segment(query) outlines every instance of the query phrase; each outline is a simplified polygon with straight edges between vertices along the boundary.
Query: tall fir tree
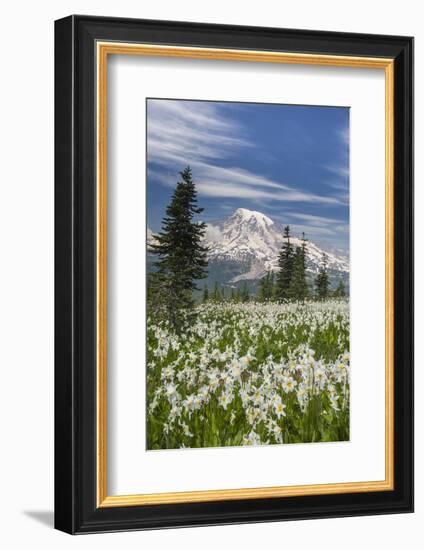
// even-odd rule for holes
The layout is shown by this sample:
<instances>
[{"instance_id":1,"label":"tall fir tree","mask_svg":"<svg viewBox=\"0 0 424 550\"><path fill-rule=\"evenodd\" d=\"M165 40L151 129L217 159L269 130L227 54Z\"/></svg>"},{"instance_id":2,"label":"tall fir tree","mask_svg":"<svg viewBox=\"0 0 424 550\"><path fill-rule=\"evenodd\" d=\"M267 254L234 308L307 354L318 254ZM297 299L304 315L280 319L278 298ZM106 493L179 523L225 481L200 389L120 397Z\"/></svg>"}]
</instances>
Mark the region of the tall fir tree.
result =
<instances>
[{"instance_id":1,"label":"tall fir tree","mask_svg":"<svg viewBox=\"0 0 424 550\"><path fill-rule=\"evenodd\" d=\"M264 276L264 277L260 279L259 284L258 292L257 293L257 297L258 301L263 302L267 301L266 300L266 283L267 285L266 279L267 275Z\"/></svg>"},{"instance_id":2,"label":"tall fir tree","mask_svg":"<svg viewBox=\"0 0 424 550\"><path fill-rule=\"evenodd\" d=\"M238 302L242 301L242 295L240 287L238 287L235 295L235 301Z\"/></svg>"},{"instance_id":3,"label":"tall fir tree","mask_svg":"<svg viewBox=\"0 0 424 550\"><path fill-rule=\"evenodd\" d=\"M274 291L274 274L269 269L265 276L260 280L259 287L258 296L258 300L262 302L268 302L273 299Z\"/></svg>"},{"instance_id":4,"label":"tall fir tree","mask_svg":"<svg viewBox=\"0 0 424 550\"><path fill-rule=\"evenodd\" d=\"M250 299L250 294L247 285L247 283L245 282L242 288L241 293L241 301L244 302L248 302Z\"/></svg>"},{"instance_id":5,"label":"tall fir tree","mask_svg":"<svg viewBox=\"0 0 424 550\"><path fill-rule=\"evenodd\" d=\"M203 296L202 300L204 304L205 303L208 302L209 298L209 292L208 287L209 286L205 285L203 291Z\"/></svg>"},{"instance_id":6,"label":"tall fir tree","mask_svg":"<svg viewBox=\"0 0 424 550\"><path fill-rule=\"evenodd\" d=\"M305 237L305 233L302 234L301 246L297 246L293 261L293 270L288 293L290 298L294 300L304 301L308 296L309 292L306 277L306 269L307 241Z\"/></svg>"},{"instance_id":7,"label":"tall fir tree","mask_svg":"<svg viewBox=\"0 0 424 550\"><path fill-rule=\"evenodd\" d=\"M217 281L215 281L214 287L212 295L212 300L217 303L218 302L221 300L221 296L219 286Z\"/></svg>"},{"instance_id":8,"label":"tall fir tree","mask_svg":"<svg viewBox=\"0 0 424 550\"><path fill-rule=\"evenodd\" d=\"M345 297L346 295L346 291L343 279L340 279L337 287L335 291L334 292L334 296L337 297Z\"/></svg>"},{"instance_id":9,"label":"tall fir tree","mask_svg":"<svg viewBox=\"0 0 424 550\"><path fill-rule=\"evenodd\" d=\"M203 208L197 207L197 192L193 181L191 168L187 166L180 174L181 178L177 184L171 200L166 209L166 214L162 221L162 230L156 237L155 243L151 245L152 250L158 257L155 263L156 273L156 284L159 288L160 298L168 314L169 319L174 326L180 325L182 311L190 309L194 305L193 291L197 290L196 281L206 277L207 271L207 248L201 244L206 228L206 224L202 222L195 222L194 217L202 212Z\"/></svg>"},{"instance_id":10,"label":"tall fir tree","mask_svg":"<svg viewBox=\"0 0 424 550\"><path fill-rule=\"evenodd\" d=\"M273 301L275 298L276 291L275 278L275 274L272 270L270 273L270 280L269 297L270 301Z\"/></svg>"},{"instance_id":11,"label":"tall fir tree","mask_svg":"<svg viewBox=\"0 0 424 550\"><path fill-rule=\"evenodd\" d=\"M149 272L147 275L147 307L149 314L160 315L161 311L163 308L163 303L161 299L160 286L160 281L157 272Z\"/></svg>"},{"instance_id":12,"label":"tall fir tree","mask_svg":"<svg viewBox=\"0 0 424 550\"><path fill-rule=\"evenodd\" d=\"M327 254L323 253L319 272L316 278L315 284L316 290L316 294L319 299L326 299L329 294L329 287L328 264L328 259Z\"/></svg>"},{"instance_id":13,"label":"tall fir tree","mask_svg":"<svg viewBox=\"0 0 424 550\"><path fill-rule=\"evenodd\" d=\"M283 234L283 244L278 259L278 264L279 270L277 275L276 288L276 295L277 299L281 300L290 299L290 285L293 273L294 255L293 245L290 241L290 226L285 226Z\"/></svg>"}]
</instances>

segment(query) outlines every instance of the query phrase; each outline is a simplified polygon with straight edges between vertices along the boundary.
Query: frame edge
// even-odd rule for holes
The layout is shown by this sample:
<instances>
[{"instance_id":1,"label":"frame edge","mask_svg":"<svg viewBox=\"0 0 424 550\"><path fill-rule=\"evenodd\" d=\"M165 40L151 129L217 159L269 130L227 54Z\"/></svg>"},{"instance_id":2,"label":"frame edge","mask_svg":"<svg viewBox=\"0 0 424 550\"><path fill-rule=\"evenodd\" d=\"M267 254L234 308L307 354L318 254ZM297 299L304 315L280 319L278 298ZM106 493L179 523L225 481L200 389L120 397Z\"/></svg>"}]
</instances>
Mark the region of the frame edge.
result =
<instances>
[{"instance_id":1,"label":"frame edge","mask_svg":"<svg viewBox=\"0 0 424 550\"><path fill-rule=\"evenodd\" d=\"M54 247L55 291L55 300L54 313L55 319L54 386L55 390L54 425L54 449L55 461L54 484L54 528L72 534L76 532L75 474L74 418L75 400L74 392L73 321L74 298L73 291L73 186L74 164L74 95L73 91L74 77L74 17L70 16L56 21L54 27L55 42L54 63L55 70L54 91L54 123L55 143L54 158L55 166L54 171L55 243Z\"/></svg>"}]
</instances>

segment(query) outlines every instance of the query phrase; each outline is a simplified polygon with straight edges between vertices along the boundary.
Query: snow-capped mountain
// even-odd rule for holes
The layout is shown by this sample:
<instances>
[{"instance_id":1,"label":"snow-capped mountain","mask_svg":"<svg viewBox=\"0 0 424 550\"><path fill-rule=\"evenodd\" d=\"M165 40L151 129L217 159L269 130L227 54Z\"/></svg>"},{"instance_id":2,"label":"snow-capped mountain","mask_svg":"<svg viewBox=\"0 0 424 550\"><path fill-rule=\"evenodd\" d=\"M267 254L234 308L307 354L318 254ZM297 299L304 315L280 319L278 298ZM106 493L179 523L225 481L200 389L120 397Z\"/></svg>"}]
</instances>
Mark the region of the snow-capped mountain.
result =
<instances>
[{"instance_id":1,"label":"snow-capped mountain","mask_svg":"<svg viewBox=\"0 0 424 550\"><path fill-rule=\"evenodd\" d=\"M221 223L208 225L206 236L206 240L210 250L209 255L209 260L222 262L229 261L244 264L248 269L233 278L232 283L242 280L259 279L269 270L275 271L277 267L277 258L283 242L283 228L272 221L268 216L256 211L239 208L231 216ZM318 271L324 251L309 240L307 246L307 270L314 274ZM349 273L349 262L347 258L327 252L329 270L345 273ZM301 244L300 238L291 237L291 242L295 247Z\"/></svg>"},{"instance_id":2,"label":"snow-capped mountain","mask_svg":"<svg viewBox=\"0 0 424 550\"><path fill-rule=\"evenodd\" d=\"M277 224L267 216L260 212L239 208L229 217L223 221L208 224L204 242L209 248L209 280L216 280L221 283L232 285L242 281L251 282L256 281L263 277L268 270L276 271L278 254L283 243L283 227ZM349 271L349 258L326 250L328 261L328 268L330 275L342 276L346 281ZM307 246L307 269L311 275L317 273L321 263L324 250L319 247L309 240ZM148 247L154 240L154 235L149 228L147 234L147 241ZM295 247L301 244L300 238L291 237L291 242Z\"/></svg>"}]
</instances>

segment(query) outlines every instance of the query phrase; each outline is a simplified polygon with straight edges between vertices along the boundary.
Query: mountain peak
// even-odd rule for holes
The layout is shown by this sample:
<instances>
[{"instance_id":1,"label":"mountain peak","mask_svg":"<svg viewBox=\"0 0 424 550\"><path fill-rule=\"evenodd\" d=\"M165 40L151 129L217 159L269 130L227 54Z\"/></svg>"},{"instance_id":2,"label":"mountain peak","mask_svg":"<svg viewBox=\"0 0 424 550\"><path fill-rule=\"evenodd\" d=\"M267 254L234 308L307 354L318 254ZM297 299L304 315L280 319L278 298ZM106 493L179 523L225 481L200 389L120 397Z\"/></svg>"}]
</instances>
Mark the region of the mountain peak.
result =
<instances>
[{"instance_id":1,"label":"mountain peak","mask_svg":"<svg viewBox=\"0 0 424 550\"><path fill-rule=\"evenodd\" d=\"M272 225L274 224L273 220L272 220L261 212L251 210L243 208L237 208L233 214L230 219L237 219L241 221L251 221L255 220L261 224Z\"/></svg>"},{"instance_id":2,"label":"mountain peak","mask_svg":"<svg viewBox=\"0 0 424 550\"><path fill-rule=\"evenodd\" d=\"M241 280L259 279L269 270L274 271L278 269L277 263L278 257L283 241L283 229L263 213L239 207L233 214L222 222L213 225L209 223L205 239L209 247L209 261L230 262L233 267L235 263L240 265L240 273L232 278L230 282L237 282ZM321 265L323 250L308 240L307 249L307 261L308 271L315 274ZM345 273L349 273L349 262L346 258L327 252L328 265L331 270ZM300 240L296 237L291 238L293 246L300 245Z\"/></svg>"}]
</instances>

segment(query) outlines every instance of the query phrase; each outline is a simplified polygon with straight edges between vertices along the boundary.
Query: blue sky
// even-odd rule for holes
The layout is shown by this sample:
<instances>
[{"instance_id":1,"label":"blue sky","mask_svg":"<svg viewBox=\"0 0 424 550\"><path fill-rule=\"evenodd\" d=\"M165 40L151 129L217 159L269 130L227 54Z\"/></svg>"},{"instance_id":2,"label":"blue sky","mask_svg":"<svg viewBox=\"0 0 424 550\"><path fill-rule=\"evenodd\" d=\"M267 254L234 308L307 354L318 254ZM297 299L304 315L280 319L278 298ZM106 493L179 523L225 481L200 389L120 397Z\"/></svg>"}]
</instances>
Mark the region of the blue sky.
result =
<instances>
[{"instance_id":1,"label":"blue sky","mask_svg":"<svg viewBox=\"0 0 424 550\"><path fill-rule=\"evenodd\" d=\"M311 241L348 252L349 232L349 108L334 107L149 99L147 103L147 200L148 226L157 232L178 178L178 172L190 164L198 191L199 205L205 209L201 217L206 221L222 220L240 207L262 212L278 223L290 225L294 235L304 232Z\"/></svg>"}]
</instances>

